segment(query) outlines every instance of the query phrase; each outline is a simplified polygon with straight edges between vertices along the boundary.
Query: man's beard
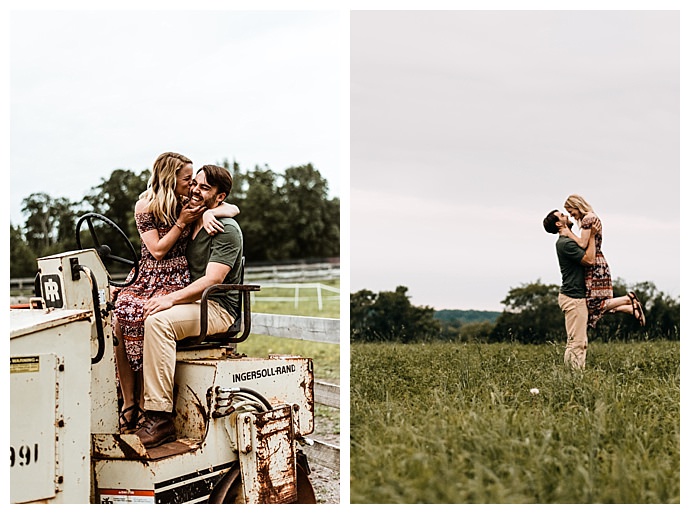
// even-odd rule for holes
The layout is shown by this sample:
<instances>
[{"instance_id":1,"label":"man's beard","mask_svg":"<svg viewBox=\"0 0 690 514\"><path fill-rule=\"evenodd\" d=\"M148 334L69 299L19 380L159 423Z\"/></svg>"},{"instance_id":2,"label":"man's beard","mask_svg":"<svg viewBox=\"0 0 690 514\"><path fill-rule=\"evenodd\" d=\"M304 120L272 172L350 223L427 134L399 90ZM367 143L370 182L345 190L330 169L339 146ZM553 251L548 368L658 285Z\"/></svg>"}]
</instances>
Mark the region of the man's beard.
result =
<instances>
[{"instance_id":1,"label":"man's beard","mask_svg":"<svg viewBox=\"0 0 690 514\"><path fill-rule=\"evenodd\" d=\"M213 207L206 202L205 202L203 198L196 198L195 196L191 196L189 202L189 206L192 207L197 207L203 205L209 209Z\"/></svg>"}]
</instances>

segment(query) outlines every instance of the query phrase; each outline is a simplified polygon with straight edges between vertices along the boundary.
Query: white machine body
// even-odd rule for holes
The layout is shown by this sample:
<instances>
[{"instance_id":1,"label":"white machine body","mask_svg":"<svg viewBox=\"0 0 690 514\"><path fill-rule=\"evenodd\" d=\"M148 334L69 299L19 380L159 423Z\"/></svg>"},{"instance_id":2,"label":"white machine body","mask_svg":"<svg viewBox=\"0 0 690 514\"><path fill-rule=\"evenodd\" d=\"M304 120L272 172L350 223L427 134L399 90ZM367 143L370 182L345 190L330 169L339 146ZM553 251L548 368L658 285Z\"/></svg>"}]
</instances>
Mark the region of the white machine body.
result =
<instances>
[{"instance_id":1,"label":"white machine body","mask_svg":"<svg viewBox=\"0 0 690 514\"><path fill-rule=\"evenodd\" d=\"M209 502L217 485L235 473L241 480L243 503L283 503L296 501L297 442L314 430L314 385L311 359L294 356L271 356L261 360L238 355L231 347L178 352L175 380L175 422L178 440L147 451L136 435L119 433L116 371L113 348L112 310L107 272L95 250L86 249L39 259L40 284L43 308L12 310L10 318L11 461L10 484L12 503L192 503ZM247 395L257 393L261 402Z\"/></svg>"}]
</instances>

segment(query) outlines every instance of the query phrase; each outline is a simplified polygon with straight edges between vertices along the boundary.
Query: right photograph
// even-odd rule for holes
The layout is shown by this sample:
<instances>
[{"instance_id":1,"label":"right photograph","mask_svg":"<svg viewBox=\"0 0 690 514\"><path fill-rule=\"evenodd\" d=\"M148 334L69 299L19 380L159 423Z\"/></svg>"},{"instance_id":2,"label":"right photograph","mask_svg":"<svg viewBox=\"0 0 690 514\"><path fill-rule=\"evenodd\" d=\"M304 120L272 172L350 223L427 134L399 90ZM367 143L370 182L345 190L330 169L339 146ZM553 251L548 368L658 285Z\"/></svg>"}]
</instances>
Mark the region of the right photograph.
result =
<instances>
[{"instance_id":1,"label":"right photograph","mask_svg":"<svg viewBox=\"0 0 690 514\"><path fill-rule=\"evenodd\" d=\"M668 10L525 10L351 11L350 29L350 504L680 504L680 11Z\"/></svg>"}]
</instances>

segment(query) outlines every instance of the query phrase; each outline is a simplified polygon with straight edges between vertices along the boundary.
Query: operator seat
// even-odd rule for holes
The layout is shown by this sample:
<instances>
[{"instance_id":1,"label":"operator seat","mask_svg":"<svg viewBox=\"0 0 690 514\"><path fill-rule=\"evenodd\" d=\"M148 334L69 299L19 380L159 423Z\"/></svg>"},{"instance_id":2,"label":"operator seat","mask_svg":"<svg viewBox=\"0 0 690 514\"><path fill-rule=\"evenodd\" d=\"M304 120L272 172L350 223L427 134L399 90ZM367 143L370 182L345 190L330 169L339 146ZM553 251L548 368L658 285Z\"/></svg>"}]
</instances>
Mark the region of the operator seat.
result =
<instances>
[{"instance_id":1,"label":"operator seat","mask_svg":"<svg viewBox=\"0 0 690 514\"><path fill-rule=\"evenodd\" d=\"M199 336L186 338L177 342L177 351L186 351L224 347L244 341L249 336L251 329L251 292L260 290L260 285L244 285L245 256L241 259L240 284L218 284L210 286L204 290L200 304L201 313L200 318L201 323ZM227 291L234 290L239 291L239 308L237 318L227 331L219 334L207 334L208 322L208 297L210 293L217 291Z\"/></svg>"}]
</instances>

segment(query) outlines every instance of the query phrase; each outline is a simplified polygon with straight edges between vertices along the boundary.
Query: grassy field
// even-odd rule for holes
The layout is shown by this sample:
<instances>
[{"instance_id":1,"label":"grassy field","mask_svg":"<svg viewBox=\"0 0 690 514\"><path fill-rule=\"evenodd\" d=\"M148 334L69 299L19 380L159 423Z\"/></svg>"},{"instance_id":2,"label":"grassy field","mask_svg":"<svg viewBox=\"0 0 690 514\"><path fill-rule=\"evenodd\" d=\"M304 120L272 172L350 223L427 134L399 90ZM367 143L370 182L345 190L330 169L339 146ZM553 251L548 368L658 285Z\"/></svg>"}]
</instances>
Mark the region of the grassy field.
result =
<instances>
[{"instance_id":1,"label":"grassy field","mask_svg":"<svg viewBox=\"0 0 690 514\"><path fill-rule=\"evenodd\" d=\"M267 285L262 287L260 291L251 294L253 298L252 311L275 314L285 314L331 318L340 318L340 307L339 294L322 289L322 311L318 306L317 290L313 287L300 286L297 303L295 300L295 290L290 288L273 288ZM322 285L340 289L340 280L321 281ZM272 298L284 298L283 301L268 300Z\"/></svg>"},{"instance_id":2,"label":"grassy field","mask_svg":"<svg viewBox=\"0 0 690 514\"><path fill-rule=\"evenodd\" d=\"M584 373L567 372L563 364L563 347L555 345L530 346L503 344L375 344L351 346L351 503L679 503L680 497L680 344L676 342L591 344Z\"/></svg>"}]
</instances>

